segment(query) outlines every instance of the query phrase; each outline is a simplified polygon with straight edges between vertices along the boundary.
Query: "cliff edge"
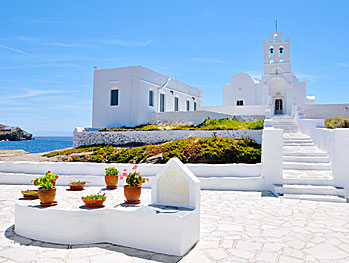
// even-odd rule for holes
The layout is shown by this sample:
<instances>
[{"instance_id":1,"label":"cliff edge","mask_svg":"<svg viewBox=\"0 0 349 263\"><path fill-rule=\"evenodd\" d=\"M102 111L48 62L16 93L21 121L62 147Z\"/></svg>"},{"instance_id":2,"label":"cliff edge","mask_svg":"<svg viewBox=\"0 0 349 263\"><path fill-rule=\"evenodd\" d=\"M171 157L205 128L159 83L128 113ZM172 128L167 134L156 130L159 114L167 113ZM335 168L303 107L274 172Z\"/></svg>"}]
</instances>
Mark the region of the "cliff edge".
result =
<instances>
[{"instance_id":1,"label":"cliff edge","mask_svg":"<svg viewBox=\"0 0 349 263\"><path fill-rule=\"evenodd\" d=\"M24 131L18 127L11 127L1 124L0 125L0 141L17 141L32 140L33 138L32 134L28 133L29 132Z\"/></svg>"}]
</instances>

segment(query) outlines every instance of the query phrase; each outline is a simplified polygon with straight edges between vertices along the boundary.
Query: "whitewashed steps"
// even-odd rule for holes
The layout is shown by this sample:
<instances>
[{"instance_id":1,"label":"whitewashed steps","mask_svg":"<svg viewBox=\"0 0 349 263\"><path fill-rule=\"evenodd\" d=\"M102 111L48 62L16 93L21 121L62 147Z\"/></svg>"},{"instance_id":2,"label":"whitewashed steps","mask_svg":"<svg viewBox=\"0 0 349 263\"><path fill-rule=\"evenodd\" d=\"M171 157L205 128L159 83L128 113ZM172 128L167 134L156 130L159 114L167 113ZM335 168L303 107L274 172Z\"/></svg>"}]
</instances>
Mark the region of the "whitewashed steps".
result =
<instances>
[{"instance_id":1,"label":"whitewashed steps","mask_svg":"<svg viewBox=\"0 0 349 263\"><path fill-rule=\"evenodd\" d=\"M310 146L314 146L314 143L312 142L285 142L284 140L283 146L299 146L303 147Z\"/></svg>"},{"instance_id":2,"label":"whitewashed steps","mask_svg":"<svg viewBox=\"0 0 349 263\"><path fill-rule=\"evenodd\" d=\"M301 194L322 195L332 195L342 197L346 196L345 195L345 191L343 188L339 187L324 185L326 186L308 185L298 185L288 184L284 184L282 185L275 185L274 188L276 193L281 194Z\"/></svg>"},{"instance_id":3,"label":"whitewashed steps","mask_svg":"<svg viewBox=\"0 0 349 263\"><path fill-rule=\"evenodd\" d=\"M330 161L328 156L283 156L284 163L285 162L298 162L321 163L327 163Z\"/></svg>"},{"instance_id":4,"label":"whitewashed steps","mask_svg":"<svg viewBox=\"0 0 349 263\"><path fill-rule=\"evenodd\" d=\"M295 199L311 201L333 202L340 203L346 203L346 199L342 197L329 195L312 195L308 194L296 195L290 194L286 194L282 196L279 196L279 198L291 199Z\"/></svg>"},{"instance_id":5,"label":"whitewashed steps","mask_svg":"<svg viewBox=\"0 0 349 263\"><path fill-rule=\"evenodd\" d=\"M284 161L283 163L283 167L284 169L303 170L332 170L331 164L329 163L319 163L301 162L292 162Z\"/></svg>"}]
</instances>

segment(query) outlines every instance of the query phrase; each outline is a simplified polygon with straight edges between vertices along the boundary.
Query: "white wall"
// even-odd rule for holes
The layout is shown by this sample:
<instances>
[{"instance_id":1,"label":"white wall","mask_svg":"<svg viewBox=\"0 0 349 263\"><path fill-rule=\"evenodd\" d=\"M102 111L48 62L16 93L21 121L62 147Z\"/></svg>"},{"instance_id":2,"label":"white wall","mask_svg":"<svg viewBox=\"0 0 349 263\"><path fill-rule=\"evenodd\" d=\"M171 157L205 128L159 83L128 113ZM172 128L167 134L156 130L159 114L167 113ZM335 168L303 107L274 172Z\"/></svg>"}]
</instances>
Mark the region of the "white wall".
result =
<instances>
[{"instance_id":1,"label":"white wall","mask_svg":"<svg viewBox=\"0 0 349 263\"><path fill-rule=\"evenodd\" d=\"M239 73L233 76L227 86L223 86L223 106L237 106L237 100L243 100L244 105L254 105L258 104L256 98L257 94L256 93L256 85L254 79L249 75L245 73Z\"/></svg>"},{"instance_id":2,"label":"white wall","mask_svg":"<svg viewBox=\"0 0 349 263\"><path fill-rule=\"evenodd\" d=\"M135 164L117 164L86 163L52 162L0 162L0 184L10 184L29 185L30 181L42 175L49 170L60 176L57 182L57 186L67 185L70 180L85 180L89 181L88 185L93 186L104 186L104 167L116 167L120 172L124 169L130 170ZM263 190L262 164L185 164L201 181L201 189L232 190L242 190L259 191ZM139 164L137 169L144 177L154 177L166 164ZM151 187L152 178L150 182L146 182L142 187L148 188ZM119 180L119 186L123 186L126 180Z\"/></svg>"},{"instance_id":3,"label":"white wall","mask_svg":"<svg viewBox=\"0 0 349 263\"><path fill-rule=\"evenodd\" d=\"M304 106L304 117L308 119L326 119L332 117L338 117L342 116L349 117L349 105L348 103L345 103L341 104L308 104Z\"/></svg>"},{"instance_id":4,"label":"white wall","mask_svg":"<svg viewBox=\"0 0 349 263\"><path fill-rule=\"evenodd\" d=\"M297 124L301 132L305 133L312 138L316 146L328 153L332 166L332 171L334 179L334 183L338 186L344 187L346 192L346 198L349 199L349 174L348 176L349 166L348 158L349 154L349 129L342 128L338 129L328 129L324 128L324 120L322 119L313 120L307 119L298 119Z\"/></svg>"},{"instance_id":5,"label":"white wall","mask_svg":"<svg viewBox=\"0 0 349 263\"><path fill-rule=\"evenodd\" d=\"M219 130L213 131L199 130L166 130L144 131L131 131L109 132L82 132L82 128L76 128L74 132L73 147L87 146L91 145L108 144L118 145L133 144L141 145L150 144L156 144L181 139L205 137L212 137L214 131L219 136L233 138L249 138L254 140L260 144L261 140L262 130Z\"/></svg>"},{"instance_id":6,"label":"white wall","mask_svg":"<svg viewBox=\"0 0 349 263\"><path fill-rule=\"evenodd\" d=\"M255 116L256 119L264 119L267 107L267 105L249 105L247 106L207 106L200 108L204 111L210 111L224 114L228 114L232 116Z\"/></svg>"}]
</instances>

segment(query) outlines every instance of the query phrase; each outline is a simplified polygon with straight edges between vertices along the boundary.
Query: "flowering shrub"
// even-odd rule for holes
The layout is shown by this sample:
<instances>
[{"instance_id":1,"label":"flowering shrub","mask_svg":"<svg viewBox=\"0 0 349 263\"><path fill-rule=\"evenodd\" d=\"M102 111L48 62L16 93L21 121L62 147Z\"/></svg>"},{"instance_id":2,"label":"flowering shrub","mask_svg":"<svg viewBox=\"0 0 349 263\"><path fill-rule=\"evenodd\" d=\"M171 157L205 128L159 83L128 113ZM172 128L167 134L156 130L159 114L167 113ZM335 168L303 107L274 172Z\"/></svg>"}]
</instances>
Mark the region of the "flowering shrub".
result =
<instances>
[{"instance_id":1,"label":"flowering shrub","mask_svg":"<svg viewBox=\"0 0 349 263\"><path fill-rule=\"evenodd\" d=\"M39 177L34 180L31 181L31 184L32 182L34 186L39 186L40 189L50 189L54 188L53 183L54 182L59 178L56 174L52 174L51 171L47 171L43 177Z\"/></svg>"},{"instance_id":2,"label":"flowering shrub","mask_svg":"<svg viewBox=\"0 0 349 263\"><path fill-rule=\"evenodd\" d=\"M71 179L69 184L76 185L83 185L90 182L87 181L79 181L81 180L77 181L71 181Z\"/></svg>"},{"instance_id":3,"label":"flowering shrub","mask_svg":"<svg viewBox=\"0 0 349 263\"><path fill-rule=\"evenodd\" d=\"M147 181L149 181L149 178L145 178L138 172L136 170L138 167L138 165L134 165L132 169L133 171L127 174L126 171L128 170L124 169L123 172L123 176L120 177L121 181L122 180L124 175L126 178L126 183L129 184L127 185L132 187L139 186L140 186Z\"/></svg>"},{"instance_id":4,"label":"flowering shrub","mask_svg":"<svg viewBox=\"0 0 349 263\"><path fill-rule=\"evenodd\" d=\"M109 168L105 168L105 174L109 176L116 176L120 173L119 172L115 167L107 167Z\"/></svg>"},{"instance_id":5,"label":"flowering shrub","mask_svg":"<svg viewBox=\"0 0 349 263\"><path fill-rule=\"evenodd\" d=\"M88 195L81 198L87 200L101 200L106 199L105 194L104 192L103 195L101 193L97 193L97 194L92 195Z\"/></svg>"}]
</instances>

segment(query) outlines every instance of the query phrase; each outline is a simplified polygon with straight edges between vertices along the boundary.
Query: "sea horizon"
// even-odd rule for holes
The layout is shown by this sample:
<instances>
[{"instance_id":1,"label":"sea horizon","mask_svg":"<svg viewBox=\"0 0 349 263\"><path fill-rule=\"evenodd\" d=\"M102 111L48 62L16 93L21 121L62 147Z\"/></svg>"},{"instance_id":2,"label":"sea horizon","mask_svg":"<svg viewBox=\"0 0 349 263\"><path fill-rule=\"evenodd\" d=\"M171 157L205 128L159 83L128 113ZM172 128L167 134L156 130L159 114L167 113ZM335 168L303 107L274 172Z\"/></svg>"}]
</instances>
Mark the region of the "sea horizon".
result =
<instances>
[{"instance_id":1,"label":"sea horizon","mask_svg":"<svg viewBox=\"0 0 349 263\"><path fill-rule=\"evenodd\" d=\"M61 149L70 148L73 146L73 136L33 136L34 138L33 140L21 141L0 141L0 149L13 150L23 150L30 153L43 153Z\"/></svg>"}]
</instances>

